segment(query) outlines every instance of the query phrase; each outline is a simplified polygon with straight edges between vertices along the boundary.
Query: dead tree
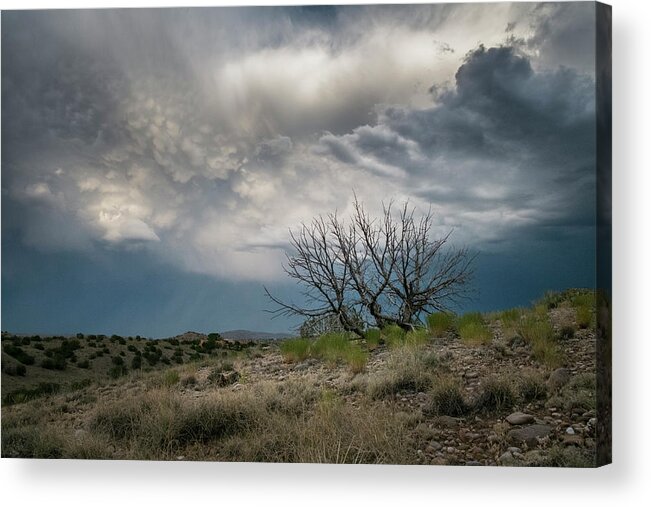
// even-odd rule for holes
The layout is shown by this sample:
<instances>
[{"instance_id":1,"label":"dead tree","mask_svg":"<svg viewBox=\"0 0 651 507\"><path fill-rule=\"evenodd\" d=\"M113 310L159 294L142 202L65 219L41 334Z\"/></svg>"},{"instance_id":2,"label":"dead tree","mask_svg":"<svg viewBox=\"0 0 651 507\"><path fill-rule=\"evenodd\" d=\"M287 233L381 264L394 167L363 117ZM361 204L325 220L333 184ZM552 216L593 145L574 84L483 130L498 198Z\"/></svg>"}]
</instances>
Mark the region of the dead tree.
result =
<instances>
[{"instance_id":1,"label":"dead tree","mask_svg":"<svg viewBox=\"0 0 651 507\"><path fill-rule=\"evenodd\" d=\"M466 248L456 249L447 247L451 232L438 239L430 239L433 217L431 210L417 219L414 210L406 202L396 214L391 203L383 207L382 216L374 219L365 210L362 204L355 198L352 216L348 224L340 220L336 213L318 217L309 224L302 224L299 233L290 232L290 240L293 252L287 255L286 273L303 287L302 295L304 300L300 305L281 301L264 289L277 308L271 312L280 315L296 315L315 320L336 317L344 329L362 336L366 326L384 327L393 323L407 330L412 329L426 312L446 310L469 296L469 286L474 258Z\"/></svg>"}]
</instances>

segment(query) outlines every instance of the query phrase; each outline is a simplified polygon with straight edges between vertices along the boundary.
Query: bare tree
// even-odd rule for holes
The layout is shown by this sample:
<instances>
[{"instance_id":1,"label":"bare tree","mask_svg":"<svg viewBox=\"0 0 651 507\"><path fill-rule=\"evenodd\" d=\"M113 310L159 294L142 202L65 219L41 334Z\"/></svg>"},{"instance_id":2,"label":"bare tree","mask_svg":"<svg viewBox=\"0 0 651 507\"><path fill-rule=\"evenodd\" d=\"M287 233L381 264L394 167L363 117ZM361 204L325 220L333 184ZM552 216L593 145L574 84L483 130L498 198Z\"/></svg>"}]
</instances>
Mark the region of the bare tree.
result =
<instances>
[{"instance_id":1,"label":"bare tree","mask_svg":"<svg viewBox=\"0 0 651 507\"><path fill-rule=\"evenodd\" d=\"M317 217L309 224L302 224L299 233L289 232L293 253L287 255L286 273L303 287L304 302L300 305L284 302L274 296L265 288L266 293L278 307L271 312L280 315L299 315L317 322L321 319L337 318L343 329L363 336L365 324L382 328L392 323L408 330L418 323L425 312L448 309L468 296L474 258L466 248L456 249L446 247L451 232L438 239L430 239L433 220L431 209L423 216L416 218L414 210L406 202L396 214L391 203L383 207L383 212L380 218L372 218L355 197L353 214L348 224L340 220L336 213Z\"/></svg>"}]
</instances>

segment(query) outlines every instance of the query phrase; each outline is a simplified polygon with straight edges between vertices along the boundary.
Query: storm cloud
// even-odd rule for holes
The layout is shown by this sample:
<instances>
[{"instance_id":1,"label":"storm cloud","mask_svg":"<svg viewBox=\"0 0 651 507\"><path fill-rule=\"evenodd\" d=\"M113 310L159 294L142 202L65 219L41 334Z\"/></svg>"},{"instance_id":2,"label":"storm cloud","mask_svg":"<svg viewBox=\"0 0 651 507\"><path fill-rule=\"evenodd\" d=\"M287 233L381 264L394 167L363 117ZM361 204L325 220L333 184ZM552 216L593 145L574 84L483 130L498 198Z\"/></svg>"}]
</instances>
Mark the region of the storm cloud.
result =
<instances>
[{"instance_id":1,"label":"storm cloud","mask_svg":"<svg viewBox=\"0 0 651 507\"><path fill-rule=\"evenodd\" d=\"M41 256L72 255L91 263L132 255L180 272L207 275L220 282L280 282L289 229L321 212L348 212L354 190L371 210L379 210L383 199L408 200L424 211L431 207L437 216L436 233L455 229L454 240L477 250L508 255L513 250L572 237L589 238L594 229L595 161L594 5L590 4L500 4L381 6L4 12L2 19L2 195L3 281L21 285L11 261L22 251Z\"/></svg>"}]
</instances>

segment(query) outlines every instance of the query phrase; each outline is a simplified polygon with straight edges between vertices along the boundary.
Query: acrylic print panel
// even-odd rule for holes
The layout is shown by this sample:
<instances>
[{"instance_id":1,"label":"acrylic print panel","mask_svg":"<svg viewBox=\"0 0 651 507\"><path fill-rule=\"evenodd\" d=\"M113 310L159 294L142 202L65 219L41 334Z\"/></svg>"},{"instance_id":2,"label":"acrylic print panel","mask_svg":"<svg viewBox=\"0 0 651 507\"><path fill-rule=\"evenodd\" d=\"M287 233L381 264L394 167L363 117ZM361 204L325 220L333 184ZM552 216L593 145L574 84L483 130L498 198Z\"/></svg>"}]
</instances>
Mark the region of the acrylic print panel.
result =
<instances>
[{"instance_id":1,"label":"acrylic print panel","mask_svg":"<svg viewBox=\"0 0 651 507\"><path fill-rule=\"evenodd\" d=\"M589 467L610 462L610 159L611 115L610 6L589 2L373 6L263 7L117 10L5 11L2 15L2 457Z\"/></svg>"}]
</instances>

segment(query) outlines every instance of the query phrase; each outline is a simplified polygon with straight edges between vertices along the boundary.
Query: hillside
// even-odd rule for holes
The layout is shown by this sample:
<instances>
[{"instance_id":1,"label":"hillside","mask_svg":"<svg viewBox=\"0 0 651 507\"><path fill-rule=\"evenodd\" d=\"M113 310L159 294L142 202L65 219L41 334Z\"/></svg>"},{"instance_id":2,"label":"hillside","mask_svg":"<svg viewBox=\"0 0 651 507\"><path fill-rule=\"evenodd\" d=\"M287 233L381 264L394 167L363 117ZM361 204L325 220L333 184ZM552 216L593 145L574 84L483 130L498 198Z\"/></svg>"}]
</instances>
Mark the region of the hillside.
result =
<instances>
[{"instance_id":1,"label":"hillside","mask_svg":"<svg viewBox=\"0 0 651 507\"><path fill-rule=\"evenodd\" d=\"M139 459L537 466L590 466L594 463L596 412L594 302L591 293L573 291L548 296L530 308L455 317L439 313L428 318L428 328L407 334L393 327L369 332L365 341L338 335L325 335L315 340L294 339L243 344L215 339L206 351L205 343L83 337L63 370L50 370L38 364L63 354L64 339L29 340L3 337L3 349L8 344L35 358L22 377L10 369L19 365L15 348L3 353L2 456ZM128 368L112 379L113 358L122 357L128 365L139 353L145 363L139 368ZM60 384L57 388L37 390L43 381ZM150 366L147 357L160 357ZM101 349L103 356L90 358ZM78 366L88 360L89 368ZM171 362L177 356L183 363Z\"/></svg>"}]
</instances>

